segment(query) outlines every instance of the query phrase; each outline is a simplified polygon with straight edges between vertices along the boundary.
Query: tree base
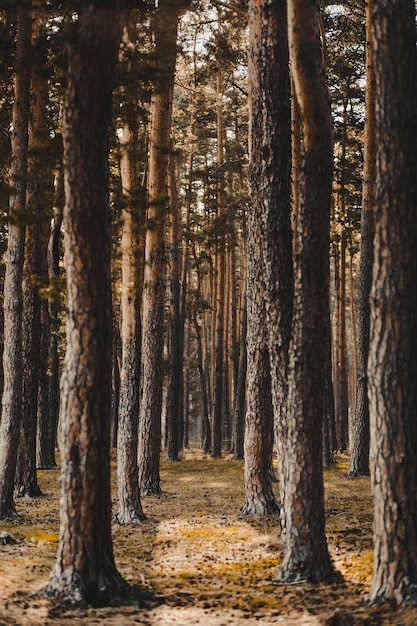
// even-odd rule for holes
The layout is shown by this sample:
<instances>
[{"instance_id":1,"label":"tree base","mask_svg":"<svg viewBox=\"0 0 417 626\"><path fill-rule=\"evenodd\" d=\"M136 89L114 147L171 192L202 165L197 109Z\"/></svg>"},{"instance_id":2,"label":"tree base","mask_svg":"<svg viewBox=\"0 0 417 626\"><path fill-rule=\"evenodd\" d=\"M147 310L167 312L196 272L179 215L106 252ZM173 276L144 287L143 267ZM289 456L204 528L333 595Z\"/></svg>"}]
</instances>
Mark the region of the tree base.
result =
<instances>
[{"instance_id":1,"label":"tree base","mask_svg":"<svg viewBox=\"0 0 417 626\"><path fill-rule=\"evenodd\" d=\"M68 579L52 572L48 585L40 590L37 595L54 598L54 603L58 609L68 607L91 607L96 608L114 606L134 606L138 608L152 608L161 602L150 590L130 585L116 571L111 575L105 576L99 584L95 581L82 579L78 576Z\"/></svg>"},{"instance_id":2,"label":"tree base","mask_svg":"<svg viewBox=\"0 0 417 626\"><path fill-rule=\"evenodd\" d=\"M114 522L120 525L139 524L145 520L146 518L142 510L130 509L132 510L128 510L118 511L114 516Z\"/></svg>"},{"instance_id":3,"label":"tree base","mask_svg":"<svg viewBox=\"0 0 417 626\"><path fill-rule=\"evenodd\" d=\"M408 582L403 584L398 588L391 588L391 586L387 584L382 584L377 587L373 585L369 594L365 602L370 606L380 606L386 602L395 606L400 606L408 608L417 608L417 583L412 583Z\"/></svg>"},{"instance_id":4,"label":"tree base","mask_svg":"<svg viewBox=\"0 0 417 626\"><path fill-rule=\"evenodd\" d=\"M0 506L0 520L12 520L18 518L19 516L17 512L13 502L11 503L6 503L2 506Z\"/></svg>"},{"instance_id":5,"label":"tree base","mask_svg":"<svg viewBox=\"0 0 417 626\"><path fill-rule=\"evenodd\" d=\"M256 499L247 500L241 510L240 515L280 515L281 508L273 496Z\"/></svg>"},{"instance_id":6,"label":"tree base","mask_svg":"<svg viewBox=\"0 0 417 626\"><path fill-rule=\"evenodd\" d=\"M343 575L335 569L330 559L325 556L321 559L319 558L312 560L308 563L295 558L285 558L275 577L275 582L284 584L307 583L343 583Z\"/></svg>"},{"instance_id":7,"label":"tree base","mask_svg":"<svg viewBox=\"0 0 417 626\"><path fill-rule=\"evenodd\" d=\"M151 483L140 487L140 496L158 496L162 495L162 490L160 486L160 484L155 482L156 483Z\"/></svg>"},{"instance_id":8,"label":"tree base","mask_svg":"<svg viewBox=\"0 0 417 626\"><path fill-rule=\"evenodd\" d=\"M14 494L15 498L30 498L39 497L43 495L43 494L37 482L33 482L35 483L30 483L18 485L15 486Z\"/></svg>"}]
</instances>

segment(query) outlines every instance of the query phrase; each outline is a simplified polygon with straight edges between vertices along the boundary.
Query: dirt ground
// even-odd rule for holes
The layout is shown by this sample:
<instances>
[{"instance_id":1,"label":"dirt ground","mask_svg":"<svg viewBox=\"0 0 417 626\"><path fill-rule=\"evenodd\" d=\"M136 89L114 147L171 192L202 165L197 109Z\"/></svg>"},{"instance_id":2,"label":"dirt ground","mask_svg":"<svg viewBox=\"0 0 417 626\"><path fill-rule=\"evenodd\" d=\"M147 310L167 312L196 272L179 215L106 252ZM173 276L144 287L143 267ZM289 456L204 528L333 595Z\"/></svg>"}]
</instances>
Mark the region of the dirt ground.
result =
<instances>
[{"instance_id":1,"label":"dirt ground","mask_svg":"<svg viewBox=\"0 0 417 626\"><path fill-rule=\"evenodd\" d=\"M417 624L417 609L369 608L365 601L372 576L372 505L369 478L352 479L347 477L348 458L339 458L337 466L325 471L327 532L330 551L337 567L344 575L344 583L336 585L276 585L273 580L282 556L278 519L274 516L239 516L243 500L243 462L229 459L214 460L194 451L185 453L182 461L175 463L162 462L161 473L163 493L161 497L142 499L147 520L138 526L121 527L115 524L113 531L116 562L120 572L130 583L148 587L160 602L154 608L114 607L95 609L56 609L52 602L32 595L46 583L53 564L58 541L59 505L58 469L40 472L39 481L44 494L40 499L19 499L16 504L21 518L12 522L0 523L0 530L8 533L15 543L0 545L0 626L24 626L36 624L61 626L102 625L189 626L286 625L319 626L411 626Z\"/></svg>"}]
</instances>

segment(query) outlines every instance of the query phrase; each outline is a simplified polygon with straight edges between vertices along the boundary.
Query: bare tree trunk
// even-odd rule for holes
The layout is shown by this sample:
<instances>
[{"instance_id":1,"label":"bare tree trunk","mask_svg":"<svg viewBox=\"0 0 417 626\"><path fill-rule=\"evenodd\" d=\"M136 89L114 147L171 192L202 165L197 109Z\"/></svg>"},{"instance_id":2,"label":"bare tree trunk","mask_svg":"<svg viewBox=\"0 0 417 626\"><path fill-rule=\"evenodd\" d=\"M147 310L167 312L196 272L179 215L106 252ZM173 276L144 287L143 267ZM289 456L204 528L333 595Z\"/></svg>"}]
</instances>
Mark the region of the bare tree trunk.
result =
<instances>
[{"instance_id":1,"label":"bare tree trunk","mask_svg":"<svg viewBox=\"0 0 417 626\"><path fill-rule=\"evenodd\" d=\"M40 355L42 331L41 320L41 300L35 278L42 275L43 261L42 256L46 251L46 247L43 243L46 238L45 225L48 221L45 191L48 185L50 174L41 156L46 137L46 109L48 94L48 86L44 71L46 60L46 48L45 9L38 9L33 13L32 42L36 63L32 65L29 131L29 142L31 153L28 160L27 209L30 221L26 228L23 276L22 355L24 366L22 374L22 396L21 437L18 466L15 482L15 489L19 495L30 497L41 495L41 491L37 481L36 462L36 443L38 404L38 393L40 378Z\"/></svg>"},{"instance_id":2,"label":"bare tree trunk","mask_svg":"<svg viewBox=\"0 0 417 626\"><path fill-rule=\"evenodd\" d=\"M222 454L222 429L224 405L224 366L225 306L226 274L226 263L225 236L220 231L217 235L218 272L217 277L216 302L214 369L214 395L212 445L212 457L219 458ZM224 161L224 137L225 133L223 107L223 77L220 70L217 74L217 156L218 178L218 217L220 225L225 212L225 202L224 177L222 169ZM221 27L221 17L219 9L219 24Z\"/></svg>"},{"instance_id":3,"label":"bare tree trunk","mask_svg":"<svg viewBox=\"0 0 417 626\"><path fill-rule=\"evenodd\" d=\"M164 325L165 269L165 221L167 210L167 168L170 139L172 104L176 56L177 26L180 7L176 5L171 5L165 0L159 3L155 24L155 38L156 52L164 78L157 87L153 101L149 164L149 202L145 250L145 269L143 299L142 359L141 376L141 399L138 454L139 480L142 495L157 495L161 493L160 480L161 420L162 406Z\"/></svg>"},{"instance_id":4,"label":"bare tree trunk","mask_svg":"<svg viewBox=\"0 0 417 626\"><path fill-rule=\"evenodd\" d=\"M372 282L372 270L374 254L373 244L375 231L374 218L374 203L376 168L376 135L375 102L376 94L375 69L371 38L371 24L374 1L369 0L366 5L366 109L363 183L362 196L360 267L359 274L360 279L358 311L358 362L355 411L353 421L351 455L349 471L349 476L369 475L369 455L370 437L367 365L369 352L370 328L370 304L369 299Z\"/></svg>"},{"instance_id":5,"label":"bare tree trunk","mask_svg":"<svg viewBox=\"0 0 417 626\"><path fill-rule=\"evenodd\" d=\"M118 2L107 2L103 9L100 2L83 3L69 36L69 58L68 81L63 120L64 162L66 197L64 216L68 295L67 304L67 350L61 385L61 451L62 461L60 537L56 561L46 591L68 602L98 605L126 597L127 586L115 567L111 534L110 454L111 370L112 329L110 262L111 247L108 166L108 139L111 108L111 92L121 32L121 14Z\"/></svg>"},{"instance_id":6,"label":"bare tree trunk","mask_svg":"<svg viewBox=\"0 0 417 626\"><path fill-rule=\"evenodd\" d=\"M6 269L4 287L4 340L3 361L4 383L2 402L2 415L0 427L0 519L15 516L16 512L13 498L14 480L18 455L22 398L22 289L25 228L21 221L26 210L26 188L28 145L28 120L29 108L31 33L32 19L30 6L18 10L17 39L13 116L11 179L12 183L10 196L8 239L6 257Z\"/></svg>"},{"instance_id":7,"label":"bare tree trunk","mask_svg":"<svg viewBox=\"0 0 417 626\"><path fill-rule=\"evenodd\" d=\"M265 189L265 176L264 165L266 158L271 169L277 166L273 157L265 156L264 143L264 129L275 130L275 124L271 125L270 86L264 78L267 72L266 61L277 40L273 26L268 30L265 24L276 26L276 14L269 5L261 0L250 3L249 22L250 48L249 59L250 109L250 162L249 177L250 199L247 221L247 257L248 261L247 294L247 388L244 454L245 458L245 503L242 513L278 513L279 507L273 493L271 475L272 449L274 430L271 382L270 337L267 316L267 307L271 304L269 298L270 285L266 265L270 260L265 251L272 252L265 243L266 231L262 221L272 217L267 214L270 189ZM291 255L291 239L290 235L290 259Z\"/></svg>"},{"instance_id":8,"label":"bare tree trunk","mask_svg":"<svg viewBox=\"0 0 417 626\"><path fill-rule=\"evenodd\" d=\"M348 446L348 373L347 356L346 333L346 236L345 227L343 223L340 246L340 294L338 312L339 321L338 326L339 335L338 348L338 374L339 378L338 389L337 419L338 427L338 449L342 452L346 451Z\"/></svg>"},{"instance_id":9,"label":"bare tree trunk","mask_svg":"<svg viewBox=\"0 0 417 626\"><path fill-rule=\"evenodd\" d=\"M238 375L235 390L234 409L233 432L233 459L244 459L244 442L245 420L246 394L247 362L246 336L247 334L247 305L245 300L243 307L241 326L241 334Z\"/></svg>"},{"instance_id":10,"label":"bare tree trunk","mask_svg":"<svg viewBox=\"0 0 417 626\"><path fill-rule=\"evenodd\" d=\"M56 193L54 215L47 250L47 267L50 289L50 293L48 305L49 329L48 354L49 373L48 382L48 398L46 410L42 411L38 418L37 449L37 464L39 468L55 467L55 448L57 441L57 437L59 406L59 357L58 350L60 322L59 313L61 293L58 284L60 277L59 252L64 199L64 181L63 172L58 172L56 176Z\"/></svg>"},{"instance_id":11,"label":"bare tree trunk","mask_svg":"<svg viewBox=\"0 0 417 626\"><path fill-rule=\"evenodd\" d=\"M295 286L294 314L290 361L290 379L288 433L288 480L285 496L286 534L286 548L283 561L276 577L281 582L306 581L331 581L338 578L328 551L325 533L324 498L322 463L323 388L325 383L326 349L325 339L329 320L329 226L332 179L332 127L330 109L324 78L320 45L318 8L308 0L288 0L288 16L291 69L303 124L304 155L300 178L300 205Z\"/></svg>"},{"instance_id":12,"label":"bare tree trunk","mask_svg":"<svg viewBox=\"0 0 417 626\"><path fill-rule=\"evenodd\" d=\"M376 167L374 260L371 302L370 348L368 364L370 421L371 425L371 456L373 469L374 521L374 574L369 597L371 603L387 602L417 606L417 389L416 385L417 371L417 196L416 191L417 169L417 72L415 10L414 0L394 0L390 3L375 0L372 15L372 47L375 57L376 87Z\"/></svg>"},{"instance_id":13,"label":"bare tree trunk","mask_svg":"<svg viewBox=\"0 0 417 626\"><path fill-rule=\"evenodd\" d=\"M170 245L169 254L170 318L169 373L166 417L167 443L166 460L177 461L179 457L181 424L180 415L182 387L183 381L183 346L180 292L180 260L179 253L180 227L179 204L175 162L175 158L171 154L168 170L170 217Z\"/></svg>"},{"instance_id":14,"label":"bare tree trunk","mask_svg":"<svg viewBox=\"0 0 417 626\"><path fill-rule=\"evenodd\" d=\"M122 289L121 304L122 326L122 359L120 397L118 416L117 444L118 454L118 491L119 507L115 517L118 522L123 524L142 521L144 517L140 497L137 460L138 444L139 393L140 355L140 304L141 296L139 250L139 229L140 223L139 212L142 207L138 206L136 188L138 177L136 164L137 160L137 129L131 129L127 123L123 131L122 141L121 174L122 189L125 199L122 217Z\"/></svg>"}]
</instances>

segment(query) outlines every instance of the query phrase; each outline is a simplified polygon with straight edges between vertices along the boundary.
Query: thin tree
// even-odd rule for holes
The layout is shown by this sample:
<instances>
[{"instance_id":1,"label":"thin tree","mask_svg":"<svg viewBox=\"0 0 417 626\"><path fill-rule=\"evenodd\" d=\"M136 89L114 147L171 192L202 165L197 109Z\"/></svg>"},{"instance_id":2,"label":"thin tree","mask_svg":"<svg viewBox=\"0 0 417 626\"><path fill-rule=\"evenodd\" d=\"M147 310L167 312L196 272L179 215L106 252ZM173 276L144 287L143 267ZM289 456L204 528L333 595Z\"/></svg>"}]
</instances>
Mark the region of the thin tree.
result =
<instances>
[{"instance_id":1,"label":"thin tree","mask_svg":"<svg viewBox=\"0 0 417 626\"><path fill-rule=\"evenodd\" d=\"M368 366L371 437L371 456L373 469L374 519L374 576L369 597L372 603L387 601L417 605L417 386L417 254L417 73L415 11L415 0L375 0L372 18L372 44L375 61L376 87L376 141L375 232L373 282L371 292L371 336Z\"/></svg>"},{"instance_id":2,"label":"thin tree","mask_svg":"<svg viewBox=\"0 0 417 626\"><path fill-rule=\"evenodd\" d=\"M288 428L288 459L285 497L286 547L283 561L276 578L282 582L305 581L315 582L336 580L337 576L328 551L325 534L324 495L322 468L322 446L323 394L326 358L325 339L329 315L329 231L332 176L332 126L328 96L325 84L320 44L318 6L308 0L288 0L288 26L291 68L297 98L301 113L304 150L300 181L299 218L296 258L294 312L290 359L290 378Z\"/></svg>"},{"instance_id":3,"label":"thin tree","mask_svg":"<svg viewBox=\"0 0 417 626\"><path fill-rule=\"evenodd\" d=\"M271 18L276 17L268 5L261 0L252 2L249 6L249 35L250 39L249 66L250 106L250 167L249 171L250 197L247 219L247 340L247 388L244 453L245 463L245 503L242 513L277 513L279 509L273 492L270 472L274 431L270 365L269 334L266 305L268 296L263 242L264 230L262 222L264 215L264 187L265 173L263 169L264 157L263 144L264 140L263 129L269 120L265 114L265 103L270 95L265 79L268 47L272 48L273 28L267 31Z\"/></svg>"},{"instance_id":4,"label":"thin tree","mask_svg":"<svg viewBox=\"0 0 417 626\"><path fill-rule=\"evenodd\" d=\"M125 117L121 140L121 152L120 169L123 198L121 250L122 260L121 327L121 342L122 346L117 438L117 466L119 507L115 517L119 523L141 522L144 518L140 497L137 460L138 442L140 352L141 331L140 314L141 287L140 272L140 227L142 207L138 187L138 116L134 114L129 116L125 112ZM124 109L132 108L135 113L135 93L124 89ZM137 85L137 59L132 55L127 69L133 80L133 85ZM123 42L128 50L132 44L128 26L124 25ZM127 12L127 18L135 16L133 12Z\"/></svg>"},{"instance_id":5,"label":"thin tree","mask_svg":"<svg viewBox=\"0 0 417 626\"><path fill-rule=\"evenodd\" d=\"M178 461L181 444L181 398L183 387L183 326L181 306L180 259L180 213L176 161L174 154L170 154L168 169L168 182L170 213L169 269L169 316L170 322L169 345L169 378L167 396L166 427L166 460Z\"/></svg>"},{"instance_id":6,"label":"thin tree","mask_svg":"<svg viewBox=\"0 0 417 626\"><path fill-rule=\"evenodd\" d=\"M177 26L181 7L179 3L163 0L159 5L154 17L155 52L161 74L153 96L149 164L149 201L145 248L145 269L143 295L142 362L141 371L141 397L138 453L139 481L142 495L157 495L161 492L160 481L161 418L162 408L163 373L165 276L165 226L168 202L167 177L168 156L169 152L175 67L177 51Z\"/></svg>"},{"instance_id":7,"label":"thin tree","mask_svg":"<svg viewBox=\"0 0 417 626\"><path fill-rule=\"evenodd\" d=\"M97 604L119 599L125 595L127 586L115 567L111 535L110 456L111 366L112 325L110 269L110 253L111 247L108 166L108 135L111 110L111 96L121 32L122 5L116 1L103 2L87 0L79 4L78 16L68 34L68 83L63 114L64 163L66 198L64 217L67 276L67 348L61 384L61 450L62 466L60 518L60 536L56 562L46 588L47 592L69 602Z\"/></svg>"},{"instance_id":8,"label":"thin tree","mask_svg":"<svg viewBox=\"0 0 417 626\"><path fill-rule=\"evenodd\" d=\"M261 124L259 142L257 148L260 170L257 182L261 205L261 228L267 290L267 318L268 322L272 396L278 458L281 503L284 504L286 484L288 387L288 358L292 324L294 285L292 253L293 241L291 225L291 170L292 166L290 84L286 1L263 3L263 22L259 63L256 79L260 83L261 97L257 110L253 112L256 122ZM284 509L280 520L284 526Z\"/></svg>"},{"instance_id":9,"label":"thin tree","mask_svg":"<svg viewBox=\"0 0 417 626\"><path fill-rule=\"evenodd\" d=\"M352 447L349 471L349 476L369 475L369 447L370 443L368 385L367 366L369 351L370 327L370 304L369 299L372 281L374 226L374 190L376 174L376 138L375 115L375 72L371 36L371 23L373 7L373 0L369 0L366 4L366 109L363 187L361 222L361 237L359 283L358 330L358 368L356 386L356 401L352 432Z\"/></svg>"},{"instance_id":10,"label":"thin tree","mask_svg":"<svg viewBox=\"0 0 417 626\"><path fill-rule=\"evenodd\" d=\"M4 382L2 401L2 415L0 429L0 519L15 516L16 512L13 498L15 473L19 446L22 393L22 310L23 295L22 289L24 254L25 227L23 221L26 209L26 191L28 148L28 126L30 83L30 63L32 22L31 3L21 5L18 11L13 116L11 141L12 145L11 184L9 212L8 239L6 257L6 268L4 288L4 341L3 360Z\"/></svg>"},{"instance_id":11,"label":"thin tree","mask_svg":"<svg viewBox=\"0 0 417 626\"><path fill-rule=\"evenodd\" d=\"M36 278L42 276L42 269L46 262L46 244L47 236L45 215L47 199L46 195L50 174L43 165L45 148L46 130L46 110L48 94L48 83L45 75L46 49L45 9L41 7L33 10L32 44L33 56L36 60L32 65L29 128L29 149L27 191L27 210L29 223L26 227L23 276L22 355L24 366L22 374L22 393L21 438L18 464L15 487L19 494L30 497L40 495L41 491L37 481L36 462L36 444L38 401L38 393L40 378L40 355L42 333L41 322L41 300Z\"/></svg>"}]
</instances>

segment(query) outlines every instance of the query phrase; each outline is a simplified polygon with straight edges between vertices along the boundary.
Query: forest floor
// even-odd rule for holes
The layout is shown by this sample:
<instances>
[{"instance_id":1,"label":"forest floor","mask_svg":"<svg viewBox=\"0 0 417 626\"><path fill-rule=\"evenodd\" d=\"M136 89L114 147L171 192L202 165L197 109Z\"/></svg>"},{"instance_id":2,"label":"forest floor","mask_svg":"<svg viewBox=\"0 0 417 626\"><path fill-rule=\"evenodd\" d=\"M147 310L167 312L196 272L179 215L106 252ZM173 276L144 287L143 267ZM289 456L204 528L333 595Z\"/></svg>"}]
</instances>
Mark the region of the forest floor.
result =
<instances>
[{"instance_id":1,"label":"forest floor","mask_svg":"<svg viewBox=\"0 0 417 626\"><path fill-rule=\"evenodd\" d=\"M151 589L160 602L152 608L116 607L88 609L70 608L57 610L51 601L31 595L46 584L53 565L58 541L59 503L58 469L40 472L39 480L44 496L34 499L20 499L16 502L20 518L12 522L0 522L0 531L8 532L15 543L0 545L0 626L26 626L36 624L47 626L139 625L150 626L261 626L279 624L287 626L411 626L417 624L417 610L384 606L371 609L365 601L372 577L372 503L369 478L347 478L348 457L339 457L337 465L325 471L326 517L328 543L334 562L344 578L344 583L335 585L275 585L274 578L282 556L283 547L279 537L279 523L276 516L240 516L239 512L244 502L242 461L234 461L227 457L216 461L195 451L184 453L182 462L161 464L162 496L143 498L143 507L148 519L138 526L121 527L115 524L113 530L115 556L118 569L129 583Z\"/></svg>"}]
</instances>

